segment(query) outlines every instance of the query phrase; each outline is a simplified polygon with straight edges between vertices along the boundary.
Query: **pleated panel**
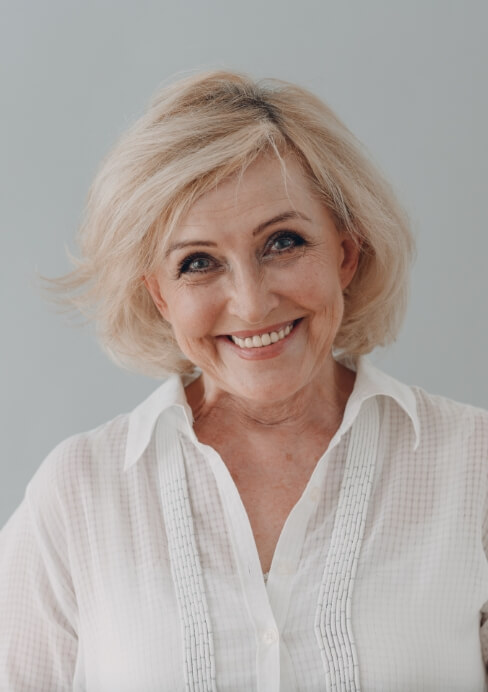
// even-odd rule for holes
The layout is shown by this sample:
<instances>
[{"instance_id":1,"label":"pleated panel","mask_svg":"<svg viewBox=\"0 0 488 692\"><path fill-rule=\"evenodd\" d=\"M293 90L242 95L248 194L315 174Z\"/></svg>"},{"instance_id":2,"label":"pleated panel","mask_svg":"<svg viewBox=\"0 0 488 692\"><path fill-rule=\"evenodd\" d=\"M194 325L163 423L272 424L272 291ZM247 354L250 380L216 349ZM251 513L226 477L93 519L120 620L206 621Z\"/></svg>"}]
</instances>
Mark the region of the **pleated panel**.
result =
<instances>
[{"instance_id":1,"label":"pleated panel","mask_svg":"<svg viewBox=\"0 0 488 692\"><path fill-rule=\"evenodd\" d=\"M315 632L320 649L325 672L326 689L331 692L360 692L359 667L351 620L352 596L373 479L379 439L379 411L376 397L364 402L352 428L335 521L319 594L315 619Z\"/></svg>"},{"instance_id":2,"label":"pleated panel","mask_svg":"<svg viewBox=\"0 0 488 692\"><path fill-rule=\"evenodd\" d=\"M183 456L178 431L170 424L165 424L164 415L158 422L156 440L163 511L168 542L171 567L182 630L185 688L188 692L216 692L215 668L213 638L200 560L197 548Z\"/></svg>"}]
</instances>

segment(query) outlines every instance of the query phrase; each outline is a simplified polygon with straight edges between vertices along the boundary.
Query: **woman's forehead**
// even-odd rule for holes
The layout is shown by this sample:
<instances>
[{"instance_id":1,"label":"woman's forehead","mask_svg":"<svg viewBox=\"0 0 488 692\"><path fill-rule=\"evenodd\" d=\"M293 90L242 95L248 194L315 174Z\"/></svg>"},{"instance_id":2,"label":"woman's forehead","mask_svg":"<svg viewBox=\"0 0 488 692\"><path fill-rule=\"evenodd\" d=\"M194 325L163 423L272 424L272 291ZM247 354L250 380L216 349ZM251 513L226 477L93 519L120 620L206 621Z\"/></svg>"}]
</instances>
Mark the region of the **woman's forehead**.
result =
<instances>
[{"instance_id":1,"label":"woman's forehead","mask_svg":"<svg viewBox=\"0 0 488 692\"><path fill-rule=\"evenodd\" d=\"M282 213L281 207L294 208L299 205L312 203L313 197L308 181L299 163L293 157L287 157L282 160L270 156L257 159L241 173L237 173L226 179L204 194L194 203L178 225L178 229L215 223L242 216L256 216L281 208L275 213Z\"/></svg>"}]
</instances>

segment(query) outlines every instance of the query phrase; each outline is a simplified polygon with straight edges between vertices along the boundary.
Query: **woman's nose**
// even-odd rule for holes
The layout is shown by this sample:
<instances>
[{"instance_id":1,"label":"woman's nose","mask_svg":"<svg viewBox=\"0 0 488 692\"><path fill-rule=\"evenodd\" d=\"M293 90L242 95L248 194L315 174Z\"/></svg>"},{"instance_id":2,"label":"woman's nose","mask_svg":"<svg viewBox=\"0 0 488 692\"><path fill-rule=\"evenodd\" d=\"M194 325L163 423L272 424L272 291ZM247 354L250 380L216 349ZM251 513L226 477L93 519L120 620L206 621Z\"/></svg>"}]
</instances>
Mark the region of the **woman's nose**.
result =
<instances>
[{"instance_id":1,"label":"woman's nose","mask_svg":"<svg viewBox=\"0 0 488 692\"><path fill-rule=\"evenodd\" d=\"M262 324L266 318L279 304L279 295L275 287L270 286L264 271L257 267L241 267L233 272L233 280L232 293L229 301L228 308L231 314L237 317L247 324Z\"/></svg>"}]
</instances>

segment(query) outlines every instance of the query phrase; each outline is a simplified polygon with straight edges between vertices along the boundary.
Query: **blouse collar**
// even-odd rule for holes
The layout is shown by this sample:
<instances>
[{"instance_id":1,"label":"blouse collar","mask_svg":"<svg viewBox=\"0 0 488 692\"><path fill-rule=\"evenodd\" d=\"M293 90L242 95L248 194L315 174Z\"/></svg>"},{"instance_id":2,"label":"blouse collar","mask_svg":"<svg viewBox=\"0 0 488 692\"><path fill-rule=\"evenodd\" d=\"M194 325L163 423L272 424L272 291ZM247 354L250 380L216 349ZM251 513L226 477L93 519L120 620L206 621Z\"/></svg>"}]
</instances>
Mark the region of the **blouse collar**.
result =
<instances>
[{"instance_id":1,"label":"blouse collar","mask_svg":"<svg viewBox=\"0 0 488 692\"><path fill-rule=\"evenodd\" d=\"M150 442L158 419L162 413L171 409L176 415L172 419L196 441L193 429L193 415L185 395L185 386L201 374L198 369L190 376L171 375L146 399L130 413L125 459L124 472L132 467L142 456ZM341 361L351 369L356 370L357 374L353 390L348 400L341 425L334 438L336 444L352 425L358 414L363 403L371 397L386 396L394 400L410 419L412 424L415 438L414 450L419 446L420 426L415 396L411 388L373 366L367 358L362 356L354 360L346 359Z\"/></svg>"}]
</instances>

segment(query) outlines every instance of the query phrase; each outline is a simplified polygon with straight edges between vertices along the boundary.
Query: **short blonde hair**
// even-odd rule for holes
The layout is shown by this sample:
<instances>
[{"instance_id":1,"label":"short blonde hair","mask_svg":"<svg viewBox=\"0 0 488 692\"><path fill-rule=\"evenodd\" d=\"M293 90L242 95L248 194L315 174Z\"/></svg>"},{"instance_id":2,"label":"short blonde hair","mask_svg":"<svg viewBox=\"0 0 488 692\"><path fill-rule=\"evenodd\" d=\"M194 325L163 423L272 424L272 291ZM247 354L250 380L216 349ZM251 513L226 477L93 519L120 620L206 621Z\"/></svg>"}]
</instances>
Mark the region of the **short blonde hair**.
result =
<instances>
[{"instance_id":1,"label":"short blonde hair","mask_svg":"<svg viewBox=\"0 0 488 692\"><path fill-rule=\"evenodd\" d=\"M95 320L102 345L117 364L155 376L192 370L193 366L180 351L170 325L160 315L142 280L153 273L163 258L163 248L177 223L199 197L227 177L243 169L263 153L292 154L300 161L313 189L333 215L339 228L351 234L361 246L358 269L344 296L344 317L333 348L351 357L370 352L375 346L388 344L396 338L406 307L409 272L414 246L407 218L389 185L364 154L361 145L330 108L305 89L279 80L254 81L245 75L222 71L212 71L183 79L156 94L144 115L128 130L105 159L89 191L84 219L79 232L80 259L72 258L76 266L72 273L51 282L55 290L63 292L64 300Z\"/></svg>"}]
</instances>

